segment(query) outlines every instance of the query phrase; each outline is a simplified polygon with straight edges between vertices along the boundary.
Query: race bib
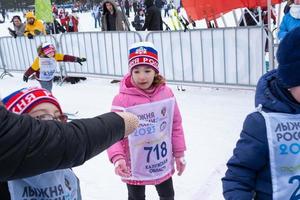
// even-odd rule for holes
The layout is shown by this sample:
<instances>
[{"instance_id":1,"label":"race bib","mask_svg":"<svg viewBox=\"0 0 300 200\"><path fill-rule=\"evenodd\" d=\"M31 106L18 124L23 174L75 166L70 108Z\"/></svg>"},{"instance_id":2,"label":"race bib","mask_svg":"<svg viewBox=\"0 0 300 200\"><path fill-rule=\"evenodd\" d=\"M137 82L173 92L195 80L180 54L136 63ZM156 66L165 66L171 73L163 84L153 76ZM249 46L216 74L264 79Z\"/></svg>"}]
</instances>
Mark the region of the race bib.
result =
<instances>
[{"instance_id":1,"label":"race bib","mask_svg":"<svg viewBox=\"0 0 300 200\"><path fill-rule=\"evenodd\" d=\"M49 81L53 79L56 71L57 65L56 60L53 58L39 58L40 70L40 74L39 79L42 81Z\"/></svg>"},{"instance_id":2,"label":"race bib","mask_svg":"<svg viewBox=\"0 0 300 200\"><path fill-rule=\"evenodd\" d=\"M300 115L296 115L280 113L269 113L261 112L265 119L267 131L268 142L270 158L270 163L272 179L273 193L273 200L280 200L284 199L289 200L299 200L300 198L300 154Z\"/></svg>"},{"instance_id":3,"label":"race bib","mask_svg":"<svg viewBox=\"0 0 300 200\"><path fill-rule=\"evenodd\" d=\"M57 170L45 173L35 176L27 178L9 181L8 182L9 191L10 191L11 200L56 200L60 199L67 200L81 200L80 190L79 189L79 182L77 178L71 169L64 169L62 170Z\"/></svg>"},{"instance_id":4,"label":"race bib","mask_svg":"<svg viewBox=\"0 0 300 200\"><path fill-rule=\"evenodd\" d=\"M126 108L126 111L138 115L140 126L128 137L131 160L131 168L132 176L127 179L134 180L149 180L158 179L170 173L173 169L173 161L171 137L172 137L172 129L174 110L175 100L174 97L157 102L144 104Z\"/></svg>"}]
</instances>

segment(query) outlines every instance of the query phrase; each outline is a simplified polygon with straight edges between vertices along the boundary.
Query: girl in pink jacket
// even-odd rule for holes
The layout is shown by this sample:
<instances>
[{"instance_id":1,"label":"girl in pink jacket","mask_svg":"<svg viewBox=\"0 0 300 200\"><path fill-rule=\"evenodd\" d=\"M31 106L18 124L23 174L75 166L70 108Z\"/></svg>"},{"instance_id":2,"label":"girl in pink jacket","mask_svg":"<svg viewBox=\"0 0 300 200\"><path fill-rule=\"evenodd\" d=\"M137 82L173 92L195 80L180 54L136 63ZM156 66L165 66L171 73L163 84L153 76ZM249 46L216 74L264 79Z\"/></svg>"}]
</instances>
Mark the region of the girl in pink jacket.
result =
<instances>
[{"instance_id":1,"label":"girl in pink jacket","mask_svg":"<svg viewBox=\"0 0 300 200\"><path fill-rule=\"evenodd\" d=\"M109 160L114 164L116 174L122 177L122 181L127 182L128 194L128 200L141 200L145 199L145 185L155 185L156 189L161 200L174 200L174 192L172 180L172 176L175 172L174 161L179 175L183 174L186 164L184 158L184 151L186 150L181 115L172 90L165 85L165 80L159 73L157 51L151 42L140 42L133 45L129 52L129 73L121 80L119 94L115 96L112 105L112 110L116 111L118 110L132 112L138 116L140 124L138 129L128 138L116 143L108 149Z\"/></svg>"}]
</instances>

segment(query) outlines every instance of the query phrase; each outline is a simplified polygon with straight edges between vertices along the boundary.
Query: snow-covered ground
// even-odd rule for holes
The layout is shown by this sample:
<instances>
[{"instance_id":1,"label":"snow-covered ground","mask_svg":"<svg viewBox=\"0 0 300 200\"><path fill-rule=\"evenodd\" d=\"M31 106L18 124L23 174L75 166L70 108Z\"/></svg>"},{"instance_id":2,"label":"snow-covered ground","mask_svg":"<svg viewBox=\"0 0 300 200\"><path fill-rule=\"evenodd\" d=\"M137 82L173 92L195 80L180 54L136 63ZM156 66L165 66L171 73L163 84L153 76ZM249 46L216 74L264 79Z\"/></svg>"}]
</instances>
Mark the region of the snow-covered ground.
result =
<instances>
[{"instance_id":1,"label":"snow-covered ground","mask_svg":"<svg viewBox=\"0 0 300 200\"><path fill-rule=\"evenodd\" d=\"M187 87L185 92L177 91L176 86L171 85L177 99L182 114L187 146L186 158L187 162L187 166L186 170L182 176L174 175L174 184L176 195L176 200L217 200L222 199L221 177L224 176L226 162L230 156L237 140L246 114L253 110L254 91L223 89L202 88L196 87ZM92 117L110 110L111 102L114 96L118 91L118 84L111 84L109 79L88 78L87 80L74 85L65 83L61 86L55 84L53 90L54 95L58 98L65 112L74 112L79 111L78 117ZM103 153L88 161L83 165L74 169L80 180L81 184L81 191L84 200L94 200L109 199L116 200L127 199L127 190L125 184L122 183L119 177L115 175L113 166L108 160L106 153ZM14 91L23 87L39 85L37 81L30 81L26 83L22 81L22 74L14 74L14 77L5 76L4 79L0 79L0 93L3 97ZM157 199L157 195L154 187L149 186L146 193L149 200Z\"/></svg>"},{"instance_id":2,"label":"snow-covered ground","mask_svg":"<svg viewBox=\"0 0 300 200\"><path fill-rule=\"evenodd\" d=\"M177 91L176 86L171 86L174 92L181 110L187 145L188 149L186 153L187 167L183 175L179 177L174 174L174 184L176 195L176 200L217 200L222 199L222 189L220 180L226 169L225 165L231 154L239 135L245 115L254 109L254 91L248 90L218 89L194 87L187 87L185 92ZM110 80L106 79L88 78L87 80L74 85L70 84L64 84L61 86L55 84L53 90L54 95L58 98L65 112L74 112L79 111L78 117L92 117L110 110L111 102L114 96L118 91L118 84L109 84ZM109 199L116 200L127 199L127 191L126 187L114 173L113 165L108 160L105 152L87 162L82 166L73 168L81 182L81 191L84 200L94 200ZM3 97L14 91L23 87L38 85L37 81L30 81L27 83L22 82L22 74L14 74L14 77L5 76L4 79L0 79L0 93ZM80 19L79 28L80 31L91 31L100 30L94 28L94 21L90 12L78 14ZM0 37L8 35L7 27L13 25L7 20L5 24L0 24ZM149 186L146 193L149 200L158 199L154 187ZM10 18L16 14L22 15L22 13L9 13Z\"/></svg>"}]
</instances>

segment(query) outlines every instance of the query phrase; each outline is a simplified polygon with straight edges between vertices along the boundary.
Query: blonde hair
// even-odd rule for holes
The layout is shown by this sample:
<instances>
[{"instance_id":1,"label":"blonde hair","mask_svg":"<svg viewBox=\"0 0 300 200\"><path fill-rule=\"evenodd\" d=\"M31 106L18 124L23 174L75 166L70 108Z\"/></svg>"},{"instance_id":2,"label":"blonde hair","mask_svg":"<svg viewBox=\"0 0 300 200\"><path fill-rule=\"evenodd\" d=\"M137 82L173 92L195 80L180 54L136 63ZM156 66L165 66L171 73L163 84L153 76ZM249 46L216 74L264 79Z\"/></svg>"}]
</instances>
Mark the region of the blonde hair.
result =
<instances>
[{"instance_id":1,"label":"blonde hair","mask_svg":"<svg viewBox=\"0 0 300 200\"><path fill-rule=\"evenodd\" d=\"M165 84L166 81L164 77L161 75L157 73L156 73L154 77L154 79L152 85L154 87L156 87L162 84Z\"/></svg>"}]
</instances>

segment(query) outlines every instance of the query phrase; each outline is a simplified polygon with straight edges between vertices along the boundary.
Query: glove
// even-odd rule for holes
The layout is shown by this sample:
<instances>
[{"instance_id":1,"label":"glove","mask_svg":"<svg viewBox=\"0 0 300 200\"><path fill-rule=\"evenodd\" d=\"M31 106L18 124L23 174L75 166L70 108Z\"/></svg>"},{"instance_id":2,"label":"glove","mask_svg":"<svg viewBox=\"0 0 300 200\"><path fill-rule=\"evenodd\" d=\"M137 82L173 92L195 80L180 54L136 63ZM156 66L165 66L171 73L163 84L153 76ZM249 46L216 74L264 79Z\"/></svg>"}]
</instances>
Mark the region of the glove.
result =
<instances>
[{"instance_id":1,"label":"glove","mask_svg":"<svg viewBox=\"0 0 300 200\"><path fill-rule=\"evenodd\" d=\"M125 159L121 159L117 161L116 161L114 165L115 165L115 173L120 176L123 177L130 177L131 175L129 168L127 167Z\"/></svg>"},{"instance_id":2,"label":"glove","mask_svg":"<svg viewBox=\"0 0 300 200\"><path fill-rule=\"evenodd\" d=\"M41 31L37 29L35 29L34 32L35 35L40 35L41 33Z\"/></svg>"},{"instance_id":3,"label":"glove","mask_svg":"<svg viewBox=\"0 0 300 200\"><path fill-rule=\"evenodd\" d=\"M33 39L33 35L30 33L27 34L28 39Z\"/></svg>"},{"instance_id":4,"label":"glove","mask_svg":"<svg viewBox=\"0 0 300 200\"><path fill-rule=\"evenodd\" d=\"M86 58L81 58L77 57L76 59L76 63L77 62L81 65L83 64L81 63L86 61Z\"/></svg>"},{"instance_id":5,"label":"glove","mask_svg":"<svg viewBox=\"0 0 300 200\"><path fill-rule=\"evenodd\" d=\"M24 75L23 77L23 81L26 82L28 82L28 76Z\"/></svg>"},{"instance_id":6,"label":"glove","mask_svg":"<svg viewBox=\"0 0 300 200\"><path fill-rule=\"evenodd\" d=\"M17 37L16 31L15 31L10 28L8 28L9 32L9 34L15 38Z\"/></svg>"},{"instance_id":7,"label":"glove","mask_svg":"<svg viewBox=\"0 0 300 200\"><path fill-rule=\"evenodd\" d=\"M178 172L178 176L182 176L181 175L185 169L186 165L186 161L185 161L184 157L179 157L181 158L175 158L176 168L176 169Z\"/></svg>"}]
</instances>

